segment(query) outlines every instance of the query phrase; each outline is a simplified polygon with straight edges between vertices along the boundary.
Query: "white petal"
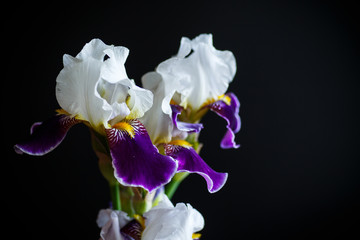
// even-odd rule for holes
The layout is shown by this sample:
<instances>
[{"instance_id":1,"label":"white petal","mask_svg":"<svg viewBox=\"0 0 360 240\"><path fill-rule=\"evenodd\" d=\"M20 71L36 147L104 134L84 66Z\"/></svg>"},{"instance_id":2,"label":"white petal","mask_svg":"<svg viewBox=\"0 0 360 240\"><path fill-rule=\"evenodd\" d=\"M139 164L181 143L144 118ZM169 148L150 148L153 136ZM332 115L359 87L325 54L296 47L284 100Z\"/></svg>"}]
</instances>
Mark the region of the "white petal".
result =
<instances>
[{"instance_id":1,"label":"white petal","mask_svg":"<svg viewBox=\"0 0 360 240\"><path fill-rule=\"evenodd\" d=\"M120 229L123 227L131 220L125 212L120 211L116 211L109 209L104 210L104 209L99 212L97 220L98 225L101 229L100 235L103 240L123 240L123 238L120 233Z\"/></svg>"},{"instance_id":2,"label":"white petal","mask_svg":"<svg viewBox=\"0 0 360 240\"><path fill-rule=\"evenodd\" d=\"M165 83L165 90L167 95L173 91L175 91L181 95L180 104L181 106L186 107L187 99L193 90L194 87L192 81L190 74L179 73L179 66L183 65L184 59L178 58L171 58L159 64L156 70L162 77Z\"/></svg>"},{"instance_id":3,"label":"white petal","mask_svg":"<svg viewBox=\"0 0 360 240\"><path fill-rule=\"evenodd\" d=\"M100 70L102 66L102 61L91 57L77 61L68 61L70 57L65 57L66 61L64 67L59 74L56 80L57 83L56 88L56 95L59 105L66 111L74 116L87 121L96 129L105 124L111 114L111 109L108 108L105 100L101 98L97 90L97 86L100 76Z\"/></svg>"},{"instance_id":4,"label":"white petal","mask_svg":"<svg viewBox=\"0 0 360 240\"><path fill-rule=\"evenodd\" d=\"M112 114L110 117L110 124L113 125L121 121L130 114L130 111L128 107L125 102L121 103L114 102L111 106L112 108Z\"/></svg>"},{"instance_id":5,"label":"white petal","mask_svg":"<svg viewBox=\"0 0 360 240\"><path fill-rule=\"evenodd\" d=\"M153 208L144 214L144 216L146 219L146 227L142 235L144 240L191 240L193 233L201 230L204 226L204 220L201 214L189 204L179 203L174 207L165 202L165 204L159 203L159 205Z\"/></svg>"},{"instance_id":6,"label":"white petal","mask_svg":"<svg viewBox=\"0 0 360 240\"><path fill-rule=\"evenodd\" d=\"M141 117L152 106L152 93L136 86L132 80L128 79L124 65L129 53L128 49L124 47L116 47L104 44L100 39L94 39L86 44L76 58L66 55L63 56L64 67L57 77L56 96L61 107L72 115L78 118L89 122L95 130L102 131L103 127L109 128L108 120L119 121L126 117L133 118ZM104 58L106 54L109 58Z\"/></svg>"},{"instance_id":7,"label":"white petal","mask_svg":"<svg viewBox=\"0 0 360 240\"><path fill-rule=\"evenodd\" d=\"M213 38L212 34L201 34L195 38L191 41L192 47L195 51L196 50L198 45L203 44L205 44L211 46L213 45Z\"/></svg>"},{"instance_id":8,"label":"white petal","mask_svg":"<svg viewBox=\"0 0 360 240\"><path fill-rule=\"evenodd\" d=\"M128 100L127 104L130 110L130 114L126 117L129 119L141 118L145 113L147 111L150 109L153 103L153 93L147 89L141 88L135 85L134 81L131 81L131 86L128 92L129 96L130 96Z\"/></svg>"},{"instance_id":9,"label":"white petal","mask_svg":"<svg viewBox=\"0 0 360 240\"><path fill-rule=\"evenodd\" d=\"M63 57L63 65L66 66L72 64L76 62L79 62L80 60L75 58L70 55L66 54L64 54Z\"/></svg>"},{"instance_id":10,"label":"white petal","mask_svg":"<svg viewBox=\"0 0 360 240\"><path fill-rule=\"evenodd\" d=\"M97 87L97 90L101 97L103 98L111 105L115 102L122 103L120 102L125 102L130 88L128 85L129 80L125 80L114 83L111 83L102 79L101 79Z\"/></svg>"},{"instance_id":11,"label":"white petal","mask_svg":"<svg viewBox=\"0 0 360 240\"><path fill-rule=\"evenodd\" d=\"M75 57L78 59L86 59L90 57L102 61L105 55L105 54L104 50L113 46L107 45L99 39L94 39L92 40L84 46L80 53Z\"/></svg>"},{"instance_id":12,"label":"white petal","mask_svg":"<svg viewBox=\"0 0 360 240\"><path fill-rule=\"evenodd\" d=\"M191 52L192 48L191 41L190 39L186 37L182 37L180 47L178 52L177 57L182 58L184 58Z\"/></svg>"},{"instance_id":13,"label":"white petal","mask_svg":"<svg viewBox=\"0 0 360 240\"><path fill-rule=\"evenodd\" d=\"M180 48L177 56L169 59L163 62L157 67L156 71L161 74L166 84L178 84L179 89L175 89L181 94L181 101L180 105L186 107L187 103L196 111L208 100L215 99L226 92L229 84L232 81L236 71L236 63L234 55L229 51L220 51L214 48L212 44L212 34L202 34L194 39L182 38ZM189 50L191 45L192 53ZM183 87L185 83L186 88Z\"/></svg>"},{"instance_id":14,"label":"white petal","mask_svg":"<svg viewBox=\"0 0 360 240\"><path fill-rule=\"evenodd\" d=\"M152 107L145 114L140 120L144 125L153 143L156 144L164 142L169 142L171 139L171 133L173 129L173 125L171 115L172 114L170 105L170 101L174 91L170 92L166 92L165 88L165 84L161 77L161 75L155 72L150 73L146 74L142 77L142 81L144 88L151 90L154 96L153 103Z\"/></svg>"},{"instance_id":15,"label":"white petal","mask_svg":"<svg viewBox=\"0 0 360 240\"><path fill-rule=\"evenodd\" d=\"M129 50L125 47L112 47L114 48L104 50L104 53L110 57L104 62L104 66L102 70L102 78L109 82L114 83L115 83L123 79L128 79L128 77L124 65L129 53Z\"/></svg>"}]
</instances>

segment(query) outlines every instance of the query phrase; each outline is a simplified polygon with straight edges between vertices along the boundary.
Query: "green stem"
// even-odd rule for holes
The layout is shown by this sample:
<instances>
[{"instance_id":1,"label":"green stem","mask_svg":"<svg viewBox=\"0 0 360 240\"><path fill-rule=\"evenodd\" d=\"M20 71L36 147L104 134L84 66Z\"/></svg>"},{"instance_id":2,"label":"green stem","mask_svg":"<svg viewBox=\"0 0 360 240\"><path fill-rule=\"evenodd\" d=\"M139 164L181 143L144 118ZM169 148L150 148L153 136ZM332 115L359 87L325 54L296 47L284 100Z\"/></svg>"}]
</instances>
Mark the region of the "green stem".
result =
<instances>
[{"instance_id":1,"label":"green stem","mask_svg":"<svg viewBox=\"0 0 360 240\"><path fill-rule=\"evenodd\" d=\"M132 190L132 187L128 187L120 186L120 190L121 204L122 211L126 212L129 215L127 216L133 217L135 213L133 202L134 194Z\"/></svg>"},{"instance_id":2,"label":"green stem","mask_svg":"<svg viewBox=\"0 0 360 240\"><path fill-rule=\"evenodd\" d=\"M181 183L177 181L173 181L173 180L167 185L166 185L165 189L165 193L168 197L171 201L171 199L176 191L178 187L180 184Z\"/></svg>"},{"instance_id":3,"label":"green stem","mask_svg":"<svg viewBox=\"0 0 360 240\"><path fill-rule=\"evenodd\" d=\"M121 206L120 191L120 187L118 182L115 183L111 184L110 185L110 192L111 196L112 204L114 210L121 210Z\"/></svg>"},{"instance_id":4,"label":"green stem","mask_svg":"<svg viewBox=\"0 0 360 240\"><path fill-rule=\"evenodd\" d=\"M169 197L167 198L171 199L182 181L190 174L186 172L179 172L181 173L176 173L172 180L165 186L165 194Z\"/></svg>"}]
</instances>

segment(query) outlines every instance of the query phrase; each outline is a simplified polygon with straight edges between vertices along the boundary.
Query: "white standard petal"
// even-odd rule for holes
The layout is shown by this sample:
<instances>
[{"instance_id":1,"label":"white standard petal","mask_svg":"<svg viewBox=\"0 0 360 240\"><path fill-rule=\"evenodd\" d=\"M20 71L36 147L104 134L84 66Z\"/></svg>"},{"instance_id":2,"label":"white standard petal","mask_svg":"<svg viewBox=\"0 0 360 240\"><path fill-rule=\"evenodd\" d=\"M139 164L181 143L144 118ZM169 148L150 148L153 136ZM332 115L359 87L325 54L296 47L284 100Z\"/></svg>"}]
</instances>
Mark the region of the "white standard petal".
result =
<instances>
[{"instance_id":1,"label":"white standard petal","mask_svg":"<svg viewBox=\"0 0 360 240\"><path fill-rule=\"evenodd\" d=\"M119 81L124 79L128 79L128 78L125 67L125 62L129 54L129 50L128 48L119 46L120 47L115 47L107 49L104 50L104 53L109 57L104 63L104 65L102 71L102 78L107 81L113 83L115 83Z\"/></svg>"},{"instance_id":2,"label":"white standard petal","mask_svg":"<svg viewBox=\"0 0 360 240\"><path fill-rule=\"evenodd\" d=\"M164 81L162 80L161 75L155 72L151 72L142 76L142 82L144 87L152 92L154 96L153 103L152 107L147 111L143 117L139 119L144 125L152 141L155 145L159 143L168 142L171 140L171 134L173 129L173 125L171 115L172 114L170 105L170 101L175 91L170 92L166 92L165 85Z\"/></svg>"},{"instance_id":3,"label":"white standard petal","mask_svg":"<svg viewBox=\"0 0 360 240\"><path fill-rule=\"evenodd\" d=\"M204 226L204 219L200 213L189 204L179 203L174 207L167 203L163 204L159 203L159 205L153 208L144 214L146 227L142 235L142 239L147 240L191 240L193 233L200 231Z\"/></svg>"},{"instance_id":4,"label":"white standard petal","mask_svg":"<svg viewBox=\"0 0 360 240\"><path fill-rule=\"evenodd\" d=\"M136 85L135 84L133 80L130 80L130 87L128 92L129 96L127 100L127 105L130 109L130 113L127 117L127 119L131 119L140 118L150 109L153 103L153 93L149 90L142 88L141 88Z\"/></svg>"},{"instance_id":5,"label":"white standard petal","mask_svg":"<svg viewBox=\"0 0 360 240\"><path fill-rule=\"evenodd\" d=\"M124 65L129 53L127 48L119 46L107 45L98 39L95 39L85 45L81 51L75 58L65 54L63 58L64 63L64 67L57 77L56 96L61 107L66 111L79 119L89 122L92 127L97 131L102 132L104 127L106 128L110 127L109 122L110 120L114 122L123 120L125 117L134 118L140 117L152 106L152 94L150 91L137 87L133 81L128 79Z\"/></svg>"},{"instance_id":6,"label":"white standard petal","mask_svg":"<svg viewBox=\"0 0 360 240\"><path fill-rule=\"evenodd\" d=\"M206 101L217 99L217 97L225 93L229 84L233 80L236 70L236 61L234 55L229 51L219 51L213 47L211 34L202 34L192 40L186 38L182 38L179 50L177 56L160 63L156 71L161 74L164 80L168 84L176 84L180 81L188 85L187 88L184 88L177 90L182 96L180 105L185 107L188 103L196 112Z\"/></svg>"},{"instance_id":7,"label":"white standard petal","mask_svg":"<svg viewBox=\"0 0 360 240\"><path fill-rule=\"evenodd\" d=\"M92 126L93 128L98 129L107 122L109 117L111 114L111 110L106 105L106 101L102 99L97 90L97 86L100 76L100 72L102 65L102 61L89 57L85 59L72 59L67 56L64 62L64 67L59 74L56 80L57 83L56 88L56 95L58 103L64 110L82 120L88 121Z\"/></svg>"},{"instance_id":8,"label":"white standard petal","mask_svg":"<svg viewBox=\"0 0 360 240\"><path fill-rule=\"evenodd\" d=\"M191 76L185 72L179 72L179 69L183 64L184 59L180 58L171 58L161 63L160 63L156 69L156 72L160 74L164 82L165 87L166 95L169 95L173 91L180 94L180 98L175 100L178 100L178 104L184 107L187 107L187 100L190 95L193 91L194 85L191 81Z\"/></svg>"},{"instance_id":9,"label":"white standard petal","mask_svg":"<svg viewBox=\"0 0 360 240\"><path fill-rule=\"evenodd\" d=\"M109 118L111 126L112 125L122 120L130 114L130 110L127 105L126 102L128 95L129 88L128 84L123 84L127 80L120 81L116 83L111 83L101 79L97 87L97 90L101 97L106 100L109 109L111 109L111 114Z\"/></svg>"},{"instance_id":10,"label":"white standard petal","mask_svg":"<svg viewBox=\"0 0 360 240\"><path fill-rule=\"evenodd\" d=\"M87 43L76 57L78 59L86 59L90 57L97 60L103 60L105 54L104 50L113 47L112 45L106 45L102 40L98 39L94 39Z\"/></svg>"}]
</instances>

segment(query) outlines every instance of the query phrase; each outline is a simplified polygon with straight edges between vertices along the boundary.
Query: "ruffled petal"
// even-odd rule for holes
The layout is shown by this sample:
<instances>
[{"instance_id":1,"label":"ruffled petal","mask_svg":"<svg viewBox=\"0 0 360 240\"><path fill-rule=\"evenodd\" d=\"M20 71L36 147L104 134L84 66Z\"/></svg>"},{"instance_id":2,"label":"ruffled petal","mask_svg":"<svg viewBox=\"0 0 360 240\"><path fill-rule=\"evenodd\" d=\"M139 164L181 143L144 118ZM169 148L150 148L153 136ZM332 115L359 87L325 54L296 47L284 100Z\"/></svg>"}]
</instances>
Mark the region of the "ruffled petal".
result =
<instances>
[{"instance_id":1,"label":"ruffled petal","mask_svg":"<svg viewBox=\"0 0 360 240\"><path fill-rule=\"evenodd\" d=\"M177 116L180 114L183 109L183 107L176 105L171 105L172 113L172 120L174 125L178 130L183 131L189 133L194 133L194 132L198 133L203 128L203 124L199 123L190 123L182 122L177 120Z\"/></svg>"},{"instance_id":2,"label":"ruffled petal","mask_svg":"<svg viewBox=\"0 0 360 240\"><path fill-rule=\"evenodd\" d=\"M127 186L143 187L149 191L151 191L169 182L177 169L177 163L170 157L162 155L158 152L158 150L152 143L149 136L146 131L145 127L137 120L132 120L125 122L121 122L117 124L110 129L105 129L108 139L113 166L115 170L115 176L120 183Z\"/></svg>"},{"instance_id":3,"label":"ruffled petal","mask_svg":"<svg viewBox=\"0 0 360 240\"><path fill-rule=\"evenodd\" d=\"M234 55L229 51L221 51L214 48L211 34L202 34L192 40L182 37L178 55L160 63L156 70L162 77L167 84L171 85L176 85L176 90L181 96L181 101L177 103L186 108L188 104L194 111L199 110L207 101L215 99L220 95L225 93L229 84L233 79L236 71L236 61Z\"/></svg>"},{"instance_id":4,"label":"ruffled petal","mask_svg":"<svg viewBox=\"0 0 360 240\"><path fill-rule=\"evenodd\" d=\"M164 201L168 203L159 202L159 205L154 207L150 210L144 214L146 227L142 235L142 240L177 240L192 239L193 233L201 230L204 226L204 219L202 215L195 209L189 204L179 203L174 207L171 203L169 204L170 200Z\"/></svg>"},{"instance_id":5,"label":"ruffled petal","mask_svg":"<svg viewBox=\"0 0 360 240\"><path fill-rule=\"evenodd\" d=\"M132 79L131 82L131 87L129 90L129 98L127 103L130 109L130 113L127 117L127 119L131 119L140 118L150 109L153 103L153 93L149 90L141 88L135 85L134 81Z\"/></svg>"},{"instance_id":6,"label":"ruffled petal","mask_svg":"<svg viewBox=\"0 0 360 240\"><path fill-rule=\"evenodd\" d=\"M240 103L235 94L231 93L227 93L222 99L215 102L211 104L206 106L216 113L220 116L227 121L227 131L221 142L220 146L223 148L237 148L241 145L236 144L234 140L235 138L235 133L239 132L241 127L241 123L239 113Z\"/></svg>"},{"instance_id":7,"label":"ruffled petal","mask_svg":"<svg viewBox=\"0 0 360 240\"><path fill-rule=\"evenodd\" d=\"M219 173L210 168L200 156L196 152L192 147L168 144L165 144L165 154L172 157L178 161L178 171L183 171L192 173L196 173L202 176L206 181L209 192L214 193L221 189L225 183L227 179L228 175L227 173Z\"/></svg>"},{"instance_id":8,"label":"ruffled petal","mask_svg":"<svg viewBox=\"0 0 360 240\"><path fill-rule=\"evenodd\" d=\"M14 147L15 151L19 154L26 153L30 155L43 155L51 151L59 145L65 137L69 129L74 125L80 122L74 118L64 115L57 115L41 123L37 122L32 126L30 131L31 135L27 140L15 145Z\"/></svg>"},{"instance_id":9,"label":"ruffled petal","mask_svg":"<svg viewBox=\"0 0 360 240\"><path fill-rule=\"evenodd\" d=\"M98 60L102 60L105 55L104 50L113 46L106 45L102 40L98 39L94 38L96 39L93 39L83 47L79 54L76 55L76 58L79 59L85 59L90 57Z\"/></svg>"},{"instance_id":10,"label":"ruffled petal","mask_svg":"<svg viewBox=\"0 0 360 240\"><path fill-rule=\"evenodd\" d=\"M66 112L82 120L88 121L94 129L99 129L104 125L106 125L112 112L111 106L101 97L97 90L97 86L101 76L101 71L103 67L103 58L105 55L104 50L112 47L105 44L100 39L95 39L85 45L81 52L74 58L66 54L63 59L64 63L64 67L60 72L56 80L56 97L59 104Z\"/></svg>"},{"instance_id":11,"label":"ruffled petal","mask_svg":"<svg viewBox=\"0 0 360 240\"><path fill-rule=\"evenodd\" d=\"M102 70L102 78L107 81L113 83L115 83L119 81L124 79L128 79L128 78L125 67L125 62L129 54L129 49L125 47L121 46L117 46L117 47L108 48L104 50L104 54L105 54L109 57L104 63Z\"/></svg>"},{"instance_id":12,"label":"ruffled petal","mask_svg":"<svg viewBox=\"0 0 360 240\"><path fill-rule=\"evenodd\" d=\"M99 132L103 133L103 128L109 128L109 120L112 123L123 120L125 118L130 119L142 117L152 104L152 94L149 90L142 89L136 86L133 80L128 79L124 65L129 53L127 48L120 46L107 45L99 39L95 39L86 44L79 54L75 58L68 55L63 55L64 67L57 77L56 94L57 99L61 107L66 111L79 119L89 122L92 127Z\"/></svg>"}]
</instances>

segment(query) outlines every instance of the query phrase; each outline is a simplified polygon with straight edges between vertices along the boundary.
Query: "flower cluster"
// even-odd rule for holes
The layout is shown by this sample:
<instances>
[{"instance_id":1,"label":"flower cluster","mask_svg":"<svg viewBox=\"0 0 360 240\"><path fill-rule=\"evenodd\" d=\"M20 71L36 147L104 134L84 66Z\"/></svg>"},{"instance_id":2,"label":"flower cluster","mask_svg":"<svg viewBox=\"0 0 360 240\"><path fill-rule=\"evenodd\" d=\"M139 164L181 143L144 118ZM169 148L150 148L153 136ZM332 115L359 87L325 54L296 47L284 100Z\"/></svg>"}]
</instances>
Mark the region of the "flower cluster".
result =
<instances>
[{"instance_id":1,"label":"flower cluster","mask_svg":"<svg viewBox=\"0 0 360 240\"><path fill-rule=\"evenodd\" d=\"M190 173L200 174L205 180L209 192L213 193L221 189L227 179L227 173L216 172L200 157L198 137L203 126L199 121L209 109L226 120L227 129L220 143L221 148L236 148L240 146L234 142L235 134L240 130L239 101L233 93L226 93L229 83L233 80L236 70L236 62L233 54L229 51L220 51L214 48L211 34L203 34L191 40L183 36L177 55L159 64L154 72L147 73L141 78L143 88L136 85L134 80L129 78L124 65L130 51L126 47L107 45L99 39L94 39L85 45L76 57L65 54L63 58L64 67L56 79L56 95L60 108L55 116L43 122L34 124L31 128L31 134L28 139L14 146L16 152L34 155L43 155L51 151L59 145L71 127L80 123L87 125L91 132L93 149L98 157L100 169L110 185L112 200L112 209L100 210L98 224L101 229L101 238L106 240L135 239L196 239L201 236L195 233L203 228L204 221L200 213L188 205L178 204L174 207L168 198L172 196L180 182Z\"/></svg>"}]
</instances>

